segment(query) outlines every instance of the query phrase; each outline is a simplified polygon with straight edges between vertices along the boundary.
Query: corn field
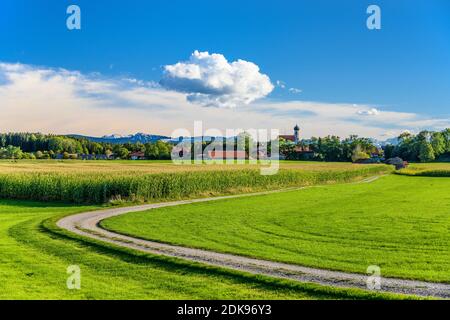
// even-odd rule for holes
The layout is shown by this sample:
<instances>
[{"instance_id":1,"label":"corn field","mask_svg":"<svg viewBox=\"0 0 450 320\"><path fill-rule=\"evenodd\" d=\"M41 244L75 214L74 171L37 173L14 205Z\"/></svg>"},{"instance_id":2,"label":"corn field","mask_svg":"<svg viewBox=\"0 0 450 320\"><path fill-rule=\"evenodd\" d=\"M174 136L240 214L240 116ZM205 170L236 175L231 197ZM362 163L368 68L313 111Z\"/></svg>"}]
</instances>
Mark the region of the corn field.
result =
<instances>
[{"instance_id":1,"label":"corn field","mask_svg":"<svg viewBox=\"0 0 450 320\"><path fill-rule=\"evenodd\" d=\"M43 201L56 201L89 204L98 204L116 200L141 202L170 199L175 199L213 195L268 190L299 186L303 186L336 182L349 182L355 179L392 171L389 166L381 165L373 165L351 170L328 170L314 171L281 169L278 174L270 176L261 176L259 170L252 169L229 171L199 171L147 174L149 173L117 173L93 173L32 172L0 173L0 198L7 199L19 199Z\"/></svg>"},{"instance_id":2,"label":"corn field","mask_svg":"<svg viewBox=\"0 0 450 320\"><path fill-rule=\"evenodd\" d=\"M433 169L426 170L428 169L420 170L415 170L403 169L395 173L401 175L413 176L434 177L450 177L450 170L436 170L438 169L431 170Z\"/></svg>"}]
</instances>

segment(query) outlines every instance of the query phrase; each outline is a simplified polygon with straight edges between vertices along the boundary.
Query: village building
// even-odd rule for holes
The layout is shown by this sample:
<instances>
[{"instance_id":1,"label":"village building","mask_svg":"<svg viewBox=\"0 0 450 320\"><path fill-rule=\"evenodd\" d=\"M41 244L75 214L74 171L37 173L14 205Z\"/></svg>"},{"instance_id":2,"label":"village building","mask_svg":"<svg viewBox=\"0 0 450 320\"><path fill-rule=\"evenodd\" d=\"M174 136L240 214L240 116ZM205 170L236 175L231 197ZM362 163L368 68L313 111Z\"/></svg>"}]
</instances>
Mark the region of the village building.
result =
<instances>
[{"instance_id":1,"label":"village building","mask_svg":"<svg viewBox=\"0 0 450 320\"><path fill-rule=\"evenodd\" d=\"M79 159L84 160L109 160L114 159L113 155L99 154L79 154L78 157Z\"/></svg>"},{"instance_id":2,"label":"village building","mask_svg":"<svg viewBox=\"0 0 450 320\"><path fill-rule=\"evenodd\" d=\"M298 125L297 124L294 128L294 134L292 135L279 135L279 139L281 139L281 138L287 141L290 141L296 144L300 141L299 138L299 133L300 129Z\"/></svg>"},{"instance_id":3,"label":"village building","mask_svg":"<svg viewBox=\"0 0 450 320\"><path fill-rule=\"evenodd\" d=\"M294 150L294 157L295 159L299 159L308 160L313 158L314 156L314 152L310 149L309 145L304 144L303 145L301 140L300 139L300 129L298 125L296 124L293 130L294 130L294 134L292 135L279 135L279 139L283 139L291 142L296 145L295 146L293 152ZM285 157L286 156L280 154L280 159L284 159Z\"/></svg>"},{"instance_id":4,"label":"village building","mask_svg":"<svg viewBox=\"0 0 450 320\"><path fill-rule=\"evenodd\" d=\"M145 160L145 153L141 151L136 151L138 152L132 152L130 155L130 159L133 160Z\"/></svg>"},{"instance_id":5,"label":"village building","mask_svg":"<svg viewBox=\"0 0 450 320\"><path fill-rule=\"evenodd\" d=\"M247 158L247 154L245 151L241 150L213 150L212 151L208 151L208 159L236 159L245 159Z\"/></svg>"}]
</instances>

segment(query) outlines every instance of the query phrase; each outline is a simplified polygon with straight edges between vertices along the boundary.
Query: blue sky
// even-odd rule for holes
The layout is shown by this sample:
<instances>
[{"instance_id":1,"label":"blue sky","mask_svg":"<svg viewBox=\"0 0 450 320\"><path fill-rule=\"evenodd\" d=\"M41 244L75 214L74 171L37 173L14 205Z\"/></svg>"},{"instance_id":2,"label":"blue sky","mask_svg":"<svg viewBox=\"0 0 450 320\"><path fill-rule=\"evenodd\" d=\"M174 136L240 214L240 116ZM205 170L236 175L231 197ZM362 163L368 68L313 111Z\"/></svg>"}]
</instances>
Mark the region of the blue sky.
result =
<instances>
[{"instance_id":1,"label":"blue sky","mask_svg":"<svg viewBox=\"0 0 450 320\"><path fill-rule=\"evenodd\" d=\"M109 79L125 78L158 82L162 78L163 66L187 60L194 50L223 54L229 62L241 59L255 63L276 87L262 100L267 103L300 101L333 104L360 105L382 111L418 114L425 120L449 118L450 112L450 2L445 0L387 1L322 1L172 1L125 1L46 0L38 1L2 0L0 4L0 62L21 64L46 68L62 68L86 74L98 73ZM71 3L80 6L82 15L82 31L68 31L65 25L66 9ZM379 4L382 14L382 29L373 31L366 29L366 8L371 4ZM400 127L379 124L378 129L409 129L407 125ZM284 89L276 85L277 79L286 85ZM291 93L289 88L301 89L301 93ZM417 129L433 125L422 123ZM299 116L306 110L299 108Z\"/></svg>"}]
</instances>

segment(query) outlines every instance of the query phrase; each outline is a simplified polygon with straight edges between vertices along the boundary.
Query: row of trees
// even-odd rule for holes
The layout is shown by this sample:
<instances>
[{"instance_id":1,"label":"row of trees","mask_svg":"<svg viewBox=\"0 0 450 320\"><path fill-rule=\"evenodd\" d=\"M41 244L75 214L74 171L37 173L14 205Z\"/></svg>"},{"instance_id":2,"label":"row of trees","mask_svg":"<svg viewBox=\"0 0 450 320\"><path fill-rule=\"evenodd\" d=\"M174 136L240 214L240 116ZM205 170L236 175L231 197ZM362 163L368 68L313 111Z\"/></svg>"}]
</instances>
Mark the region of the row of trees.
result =
<instances>
[{"instance_id":1,"label":"row of trees","mask_svg":"<svg viewBox=\"0 0 450 320\"><path fill-rule=\"evenodd\" d=\"M282 140L280 142L280 153L284 155L286 159L298 159L306 154L296 150L309 150L308 158L312 160L321 161L330 161L341 162L356 161L370 158L372 154L379 153L378 149L374 144L370 138L362 138L352 134L350 137L342 140L338 136L314 137L309 140L302 140L296 146L293 142Z\"/></svg>"},{"instance_id":2,"label":"row of trees","mask_svg":"<svg viewBox=\"0 0 450 320\"><path fill-rule=\"evenodd\" d=\"M93 142L86 139L74 138L65 136L47 135L36 133L7 133L5 134L0 134L0 158L16 159L27 158L47 159L54 158L60 155L64 158L74 158L80 155L104 155L108 158L113 157L115 158L128 159L133 152L143 152L148 159L170 159L171 145L162 141L147 144L137 143L114 144ZM11 150L15 150L14 155Z\"/></svg>"},{"instance_id":3,"label":"row of trees","mask_svg":"<svg viewBox=\"0 0 450 320\"><path fill-rule=\"evenodd\" d=\"M311 151L311 160L328 161L356 161L369 158L375 154L386 159L395 157L399 157L405 160L415 162L428 162L436 160L450 160L450 127L440 132L430 131L422 131L416 135L406 132L401 134L398 138L398 145L391 144L384 146L382 151L376 146L370 138L361 138L355 135L343 140L336 136L329 136L321 138L312 137L312 139L300 141L297 146L288 141L280 141L280 152L285 155L287 159L294 159L300 155L296 150L299 146L301 149Z\"/></svg>"},{"instance_id":4,"label":"row of trees","mask_svg":"<svg viewBox=\"0 0 450 320\"><path fill-rule=\"evenodd\" d=\"M109 145L92 142L86 139L77 139L65 136L47 135L36 133L7 133L3 134L0 134L0 147L4 148L10 145L12 146L19 147L23 152L32 153L39 151L52 151L55 153L61 153L66 152L72 154L79 154L83 153L88 154L104 154L106 150L113 148Z\"/></svg>"},{"instance_id":5,"label":"row of trees","mask_svg":"<svg viewBox=\"0 0 450 320\"><path fill-rule=\"evenodd\" d=\"M416 135L405 133L399 136L397 145L386 145L381 152L370 138L362 138L354 135L342 140L338 136L314 137L309 140L302 140L296 146L293 142L280 139L279 146L280 153L287 159L299 159L307 153L308 159L320 161L339 161L346 162L367 159L376 154L381 157L383 151L385 158L399 157L408 161L418 161L427 162L446 157L450 158L450 129L446 129L440 132L423 131ZM63 136L47 135L32 133L8 133L0 135L0 158L16 159L27 158L47 159L59 157L68 158L75 158L79 155L104 155L109 158L129 159L132 152L142 152L147 159L171 159L172 144L161 141L153 143L136 143L114 144L93 142L88 140ZM213 143L225 144L233 144L232 149L244 150L250 155L251 151L262 146L254 141L250 135L244 133L241 139L218 141ZM267 152L271 153L271 142L266 146ZM202 151L210 144L203 142ZM298 150L309 151L305 153ZM258 156L251 154L252 158ZM194 145L188 144L193 149Z\"/></svg>"},{"instance_id":6,"label":"row of trees","mask_svg":"<svg viewBox=\"0 0 450 320\"><path fill-rule=\"evenodd\" d=\"M322 138L318 138L312 137L309 147L315 154L315 159L323 161L356 161L370 158L372 154L378 154L379 152L378 148L376 147L371 139L359 137L356 135L351 135L351 136L343 140L336 136L329 136Z\"/></svg>"},{"instance_id":7,"label":"row of trees","mask_svg":"<svg viewBox=\"0 0 450 320\"><path fill-rule=\"evenodd\" d=\"M417 161L426 162L433 161L437 159L442 159L446 157L450 157L450 127L440 132L427 131L423 131L416 135L406 132L402 134L398 137L398 143L396 146L390 145L385 146L384 150L387 158L394 157L399 157L408 161Z\"/></svg>"},{"instance_id":8,"label":"row of trees","mask_svg":"<svg viewBox=\"0 0 450 320\"><path fill-rule=\"evenodd\" d=\"M0 147L0 159L20 159L23 157L23 153L21 149L19 147L15 147L15 146L10 145L6 147Z\"/></svg>"},{"instance_id":9,"label":"row of trees","mask_svg":"<svg viewBox=\"0 0 450 320\"><path fill-rule=\"evenodd\" d=\"M119 158L124 159L128 159L132 152L140 152L144 153L145 158L151 160L167 160L171 158L172 145L168 143L162 141L158 141L154 143L149 143L143 144L139 142L133 144L129 143L123 144L117 144L113 146L112 154Z\"/></svg>"}]
</instances>

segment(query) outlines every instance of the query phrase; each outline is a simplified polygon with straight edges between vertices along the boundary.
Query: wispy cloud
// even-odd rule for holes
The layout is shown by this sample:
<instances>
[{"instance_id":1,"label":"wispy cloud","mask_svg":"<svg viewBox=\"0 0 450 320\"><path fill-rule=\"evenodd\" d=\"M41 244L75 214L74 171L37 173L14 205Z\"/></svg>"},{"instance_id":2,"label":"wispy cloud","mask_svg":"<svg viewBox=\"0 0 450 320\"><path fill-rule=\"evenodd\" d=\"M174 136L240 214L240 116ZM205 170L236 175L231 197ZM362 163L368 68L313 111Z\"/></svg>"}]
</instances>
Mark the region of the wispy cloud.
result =
<instances>
[{"instance_id":1,"label":"wispy cloud","mask_svg":"<svg viewBox=\"0 0 450 320\"><path fill-rule=\"evenodd\" d=\"M0 131L36 131L61 134L76 133L95 135L102 135L112 133L127 134L137 132L169 134L176 128L184 128L191 129L195 120L203 120L205 128L275 128L287 133L291 132L293 124L300 123L302 136L306 137L333 134L344 136L351 134L376 137L394 136L407 129L416 132L422 129L439 129L450 126L450 119L438 119L424 115L383 110L370 105L339 104L303 101L276 101L264 99L234 109L224 108L205 108L200 105L189 103L186 98L190 94L162 88L157 83L128 78L106 78L96 74L85 74L75 71L17 64L0 63ZM363 116L375 108L379 111L375 116Z\"/></svg>"},{"instance_id":2,"label":"wispy cloud","mask_svg":"<svg viewBox=\"0 0 450 320\"><path fill-rule=\"evenodd\" d=\"M282 80L277 80L276 82L276 86L282 89L285 89L286 87L286 86L285 82L281 81Z\"/></svg>"},{"instance_id":3,"label":"wispy cloud","mask_svg":"<svg viewBox=\"0 0 450 320\"><path fill-rule=\"evenodd\" d=\"M289 92L295 94L299 94L303 91L301 89L295 88L289 88Z\"/></svg>"}]
</instances>

